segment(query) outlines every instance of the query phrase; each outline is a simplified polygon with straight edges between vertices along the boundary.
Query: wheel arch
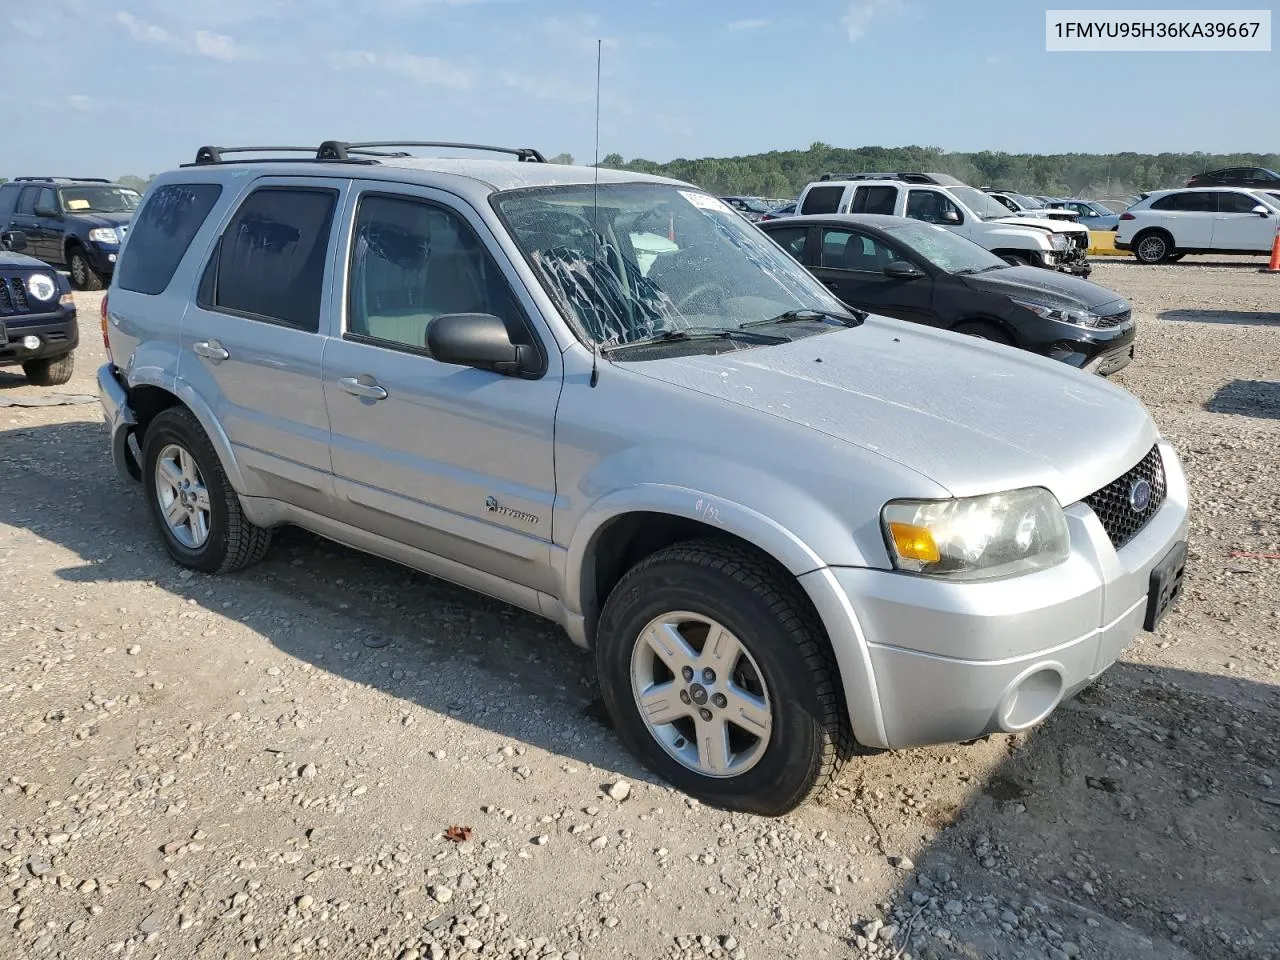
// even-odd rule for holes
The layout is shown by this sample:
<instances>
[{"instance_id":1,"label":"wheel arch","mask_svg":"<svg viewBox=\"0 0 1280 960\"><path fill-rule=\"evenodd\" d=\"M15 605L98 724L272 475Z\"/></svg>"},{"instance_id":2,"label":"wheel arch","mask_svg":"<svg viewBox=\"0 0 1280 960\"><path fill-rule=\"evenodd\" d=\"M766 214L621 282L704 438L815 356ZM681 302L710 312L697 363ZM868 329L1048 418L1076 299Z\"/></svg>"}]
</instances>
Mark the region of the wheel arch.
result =
<instances>
[{"instance_id":1,"label":"wheel arch","mask_svg":"<svg viewBox=\"0 0 1280 960\"><path fill-rule=\"evenodd\" d=\"M1010 343L1016 346L1020 345L1021 341L1013 327L1006 321L990 313L975 312L963 315L946 329L955 332L961 327L968 324L980 324L990 326L1009 339Z\"/></svg>"}]
</instances>

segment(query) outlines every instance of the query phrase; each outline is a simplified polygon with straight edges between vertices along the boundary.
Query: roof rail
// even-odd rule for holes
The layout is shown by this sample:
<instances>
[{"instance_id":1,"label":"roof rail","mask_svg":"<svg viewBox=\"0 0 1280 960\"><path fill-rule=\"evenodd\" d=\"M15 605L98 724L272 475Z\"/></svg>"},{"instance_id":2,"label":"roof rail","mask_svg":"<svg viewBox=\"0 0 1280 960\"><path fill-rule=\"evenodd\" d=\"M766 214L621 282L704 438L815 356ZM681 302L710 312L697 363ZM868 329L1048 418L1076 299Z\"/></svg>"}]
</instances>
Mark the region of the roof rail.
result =
<instances>
[{"instance_id":1,"label":"roof rail","mask_svg":"<svg viewBox=\"0 0 1280 960\"><path fill-rule=\"evenodd\" d=\"M382 154L372 152L377 148L400 147L451 148L502 153L512 155L522 162L547 162L543 154L533 148L514 148L467 143L420 141L384 141L351 143L340 141L324 141L316 153L316 160L346 160L350 154L369 156L408 156L404 153Z\"/></svg>"},{"instance_id":2,"label":"roof rail","mask_svg":"<svg viewBox=\"0 0 1280 960\"><path fill-rule=\"evenodd\" d=\"M963 182L949 175L940 173L914 172L884 172L875 173L823 174L820 179L824 181L833 180L857 181L862 180L886 180L925 184L946 185L964 185Z\"/></svg>"},{"instance_id":3,"label":"roof rail","mask_svg":"<svg viewBox=\"0 0 1280 960\"><path fill-rule=\"evenodd\" d=\"M104 178L70 177L40 176L15 177L14 182L75 182L98 183L111 183L111 180Z\"/></svg>"},{"instance_id":4,"label":"roof rail","mask_svg":"<svg viewBox=\"0 0 1280 960\"><path fill-rule=\"evenodd\" d=\"M305 153L315 155L315 148L311 147L283 146L261 146L223 147L207 145L199 148L196 155L195 164L200 165L222 163L225 154L238 153L261 153L265 152L280 153Z\"/></svg>"}]
</instances>

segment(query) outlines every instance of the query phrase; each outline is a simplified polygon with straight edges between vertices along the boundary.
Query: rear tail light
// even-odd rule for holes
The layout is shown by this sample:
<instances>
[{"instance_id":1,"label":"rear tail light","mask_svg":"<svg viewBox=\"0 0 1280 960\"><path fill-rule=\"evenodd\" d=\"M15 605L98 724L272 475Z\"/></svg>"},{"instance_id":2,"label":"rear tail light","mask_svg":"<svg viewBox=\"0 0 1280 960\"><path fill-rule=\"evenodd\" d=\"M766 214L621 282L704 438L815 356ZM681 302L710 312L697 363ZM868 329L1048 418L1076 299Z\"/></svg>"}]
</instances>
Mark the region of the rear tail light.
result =
<instances>
[{"instance_id":1,"label":"rear tail light","mask_svg":"<svg viewBox=\"0 0 1280 960\"><path fill-rule=\"evenodd\" d=\"M1136 220L1135 216L1130 213L1126 212L1119 215L1119 220L1125 221L1126 220Z\"/></svg>"},{"instance_id":2,"label":"rear tail light","mask_svg":"<svg viewBox=\"0 0 1280 960\"><path fill-rule=\"evenodd\" d=\"M104 293L101 303L100 311L101 317L101 329L104 346L110 359L109 327L108 320L108 296Z\"/></svg>"}]
</instances>

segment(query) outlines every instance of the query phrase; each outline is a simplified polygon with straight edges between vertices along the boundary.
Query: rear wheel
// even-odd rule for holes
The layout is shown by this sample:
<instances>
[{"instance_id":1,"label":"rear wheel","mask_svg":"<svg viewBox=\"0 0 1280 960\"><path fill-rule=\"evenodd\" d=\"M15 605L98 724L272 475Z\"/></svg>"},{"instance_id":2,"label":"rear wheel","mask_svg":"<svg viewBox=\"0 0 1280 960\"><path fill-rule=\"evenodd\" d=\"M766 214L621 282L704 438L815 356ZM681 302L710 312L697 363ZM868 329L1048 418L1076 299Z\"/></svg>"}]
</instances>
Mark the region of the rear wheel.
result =
<instances>
[{"instance_id":1,"label":"rear wheel","mask_svg":"<svg viewBox=\"0 0 1280 960\"><path fill-rule=\"evenodd\" d=\"M74 355L69 353L61 356L27 361L22 364L23 372L30 383L37 386L53 386L65 384L70 380L74 369Z\"/></svg>"},{"instance_id":2,"label":"rear wheel","mask_svg":"<svg viewBox=\"0 0 1280 960\"><path fill-rule=\"evenodd\" d=\"M1174 246L1171 237L1162 231L1151 231L1140 235L1134 241L1133 248L1135 257L1140 263L1151 265L1169 262L1174 253Z\"/></svg>"},{"instance_id":3,"label":"rear wheel","mask_svg":"<svg viewBox=\"0 0 1280 960\"><path fill-rule=\"evenodd\" d=\"M823 790L850 751L851 735L830 643L789 573L743 546L702 539L659 550L628 572L609 596L601 615L595 655L604 702L624 743L652 769L680 789L718 807L769 816L783 815Z\"/></svg>"},{"instance_id":4,"label":"rear wheel","mask_svg":"<svg viewBox=\"0 0 1280 960\"><path fill-rule=\"evenodd\" d=\"M156 415L147 428L144 440L142 475L149 508L169 554L180 564L207 573L227 573L250 566L264 558L271 541L271 531L254 525L247 518L212 445L196 418L184 407L171 407Z\"/></svg>"},{"instance_id":5,"label":"rear wheel","mask_svg":"<svg viewBox=\"0 0 1280 960\"><path fill-rule=\"evenodd\" d=\"M77 290L90 291L102 290L104 284L102 278L94 269L90 263L86 254L81 248L73 247L70 252L68 259L68 266L72 284Z\"/></svg>"},{"instance_id":6,"label":"rear wheel","mask_svg":"<svg viewBox=\"0 0 1280 960\"><path fill-rule=\"evenodd\" d=\"M953 332L1011 346L1015 345L1011 337L993 323L985 321L966 321L952 328Z\"/></svg>"}]
</instances>

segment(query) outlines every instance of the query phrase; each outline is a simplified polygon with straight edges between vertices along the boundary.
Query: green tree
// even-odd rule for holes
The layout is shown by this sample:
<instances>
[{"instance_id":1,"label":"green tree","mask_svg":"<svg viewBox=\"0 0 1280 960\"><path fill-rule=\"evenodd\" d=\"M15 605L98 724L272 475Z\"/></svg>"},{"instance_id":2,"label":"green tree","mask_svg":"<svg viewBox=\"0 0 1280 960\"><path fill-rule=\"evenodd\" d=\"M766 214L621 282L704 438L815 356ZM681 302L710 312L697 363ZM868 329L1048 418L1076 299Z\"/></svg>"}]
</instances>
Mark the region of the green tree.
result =
<instances>
[{"instance_id":1,"label":"green tree","mask_svg":"<svg viewBox=\"0 0 1280 960\"><path fill-rule=\"evenodd\" d=\"M570 165L574 164L574 158L570 153L562 152L549 159L549 162L557 164Z\"/></svg>"}]
</instances>

